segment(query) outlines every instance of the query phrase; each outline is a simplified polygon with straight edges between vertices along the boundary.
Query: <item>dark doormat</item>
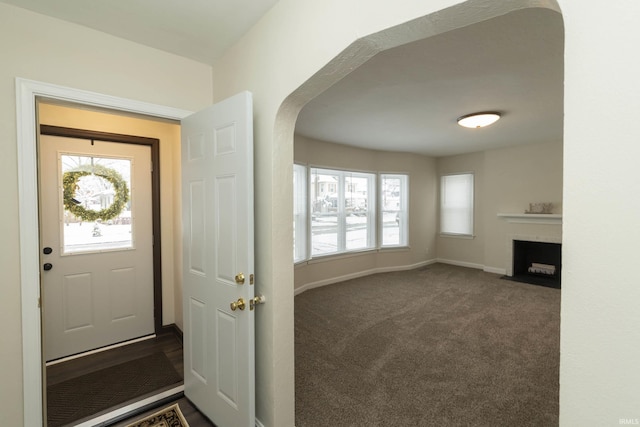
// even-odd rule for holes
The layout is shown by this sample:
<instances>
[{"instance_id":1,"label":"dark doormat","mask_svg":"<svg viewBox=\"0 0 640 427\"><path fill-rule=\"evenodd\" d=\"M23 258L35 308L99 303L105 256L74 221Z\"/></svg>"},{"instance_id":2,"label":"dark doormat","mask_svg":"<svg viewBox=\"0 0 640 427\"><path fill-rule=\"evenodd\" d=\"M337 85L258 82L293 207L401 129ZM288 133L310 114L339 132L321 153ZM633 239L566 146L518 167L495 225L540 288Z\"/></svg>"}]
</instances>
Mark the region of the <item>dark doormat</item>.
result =
<instances>
[{"instance_id":1,"label":"dark doormat","mask_svg":"<svg viewBox=\"0 0 640 427\"><path fill-rule=\"evenodd\" d=\"M154 354L107 368L47 387L47 413L48 427L54 427L61 426L94 414L165 387L182 382L182 377L178 374L169 360L164 353L159 352Z\"/></svg>"}]
</instances>

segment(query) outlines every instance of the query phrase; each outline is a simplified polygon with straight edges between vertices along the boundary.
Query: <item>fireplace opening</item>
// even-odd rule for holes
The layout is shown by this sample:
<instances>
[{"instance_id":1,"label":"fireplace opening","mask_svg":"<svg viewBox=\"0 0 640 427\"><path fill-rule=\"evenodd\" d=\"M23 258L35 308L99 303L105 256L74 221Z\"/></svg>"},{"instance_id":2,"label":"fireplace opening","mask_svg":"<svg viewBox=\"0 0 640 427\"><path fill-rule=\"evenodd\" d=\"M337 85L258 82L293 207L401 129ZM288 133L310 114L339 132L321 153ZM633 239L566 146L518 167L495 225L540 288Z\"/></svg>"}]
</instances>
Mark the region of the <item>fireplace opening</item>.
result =
<instances>
[{"instance_id":1,"label":"fireplace opening","mask_svg":"<svg viewBox=\"0 0 640 427\"><path fill-rule=\"evenodd\" d=\"M561 244L555 243L517 240L513 240L513 272L510 279L521 282L550 287L561 289Z\"/></svg>"}]
</instances>

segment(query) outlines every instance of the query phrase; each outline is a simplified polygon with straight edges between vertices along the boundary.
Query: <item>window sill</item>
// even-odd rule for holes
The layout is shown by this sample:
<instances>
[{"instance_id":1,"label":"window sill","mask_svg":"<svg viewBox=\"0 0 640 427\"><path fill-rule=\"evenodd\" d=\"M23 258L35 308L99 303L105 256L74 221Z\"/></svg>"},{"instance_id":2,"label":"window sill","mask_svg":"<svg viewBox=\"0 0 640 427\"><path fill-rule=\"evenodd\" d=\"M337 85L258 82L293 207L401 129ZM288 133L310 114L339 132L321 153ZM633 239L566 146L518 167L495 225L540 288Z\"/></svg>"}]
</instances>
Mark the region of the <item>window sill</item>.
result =
<instances>
[{"instance_id":1,"label":"window sill","mask_svg":"<svg viewBox=\"0 0 640 427\"><path fill-rule=\"evenodd\" d=\"M412 247L408 246L384 246L386 247L382 247L378 250L381 252L399 252L410 251Z\"/></svg>"},{"instance_id":2,"label":"window sill","mask_svg":"<svg viewBox=\"0 0 640 427\"><path fill-rule=\"evenodd\" d=\"M439 236L442 237L460 239L473 240L477 236L473 235L457 234L444 233L440 233Z\"/></svg>"}]
</instances>

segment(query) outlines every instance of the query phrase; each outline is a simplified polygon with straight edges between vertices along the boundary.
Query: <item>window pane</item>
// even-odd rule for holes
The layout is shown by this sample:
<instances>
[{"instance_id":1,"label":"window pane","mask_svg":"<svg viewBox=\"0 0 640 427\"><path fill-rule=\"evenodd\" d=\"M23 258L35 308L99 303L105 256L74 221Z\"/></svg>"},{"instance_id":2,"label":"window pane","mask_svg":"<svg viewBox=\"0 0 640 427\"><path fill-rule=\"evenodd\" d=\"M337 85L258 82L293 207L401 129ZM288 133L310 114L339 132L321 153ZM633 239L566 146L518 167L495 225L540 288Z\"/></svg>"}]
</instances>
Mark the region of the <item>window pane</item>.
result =
<instances>
[{"instance_id":1,"label":"window pane","mask_svg":"<svg viewBox=\"0 0 640 427\"><path fill-rule=\"evenodd\" d=\"M369 232L369 220L370 216L368 211L369 189L369 178L362 176L356 176L347 174L345 177L345 193L346 229L346 250L353 250L370 247Z\"/></svg>"},{"instance_id":2,"label":"window pane","mask_svg":"<svg viewBox=\"0 0 640 427\"><path fill-rule=\"evenodd\" d=\"M311 236L311 256L332 253L340 253L352 250L358 250L375 246L375 174L312 168L311 173L311 180L309 188L312 215Z\"/></svg>"},{"instance_id":3,"label":"window pane","mask_svg":"<svg viewBox=\"0 0 640 427\"><path fill-rule=\"evenodd\" d=\"M307 178L306 167L294 164L294 174L293 178L294 194L294 221L293 225L294 231L294 262L300 261L306 259L307 223Z\"/></svg>"},{"instance_id":4,"label":"window pane","mask_svg":"<svg viewBox=\"0 0 640 427\"><path fill-rule=\"evenodd\" d=\"M336 213L325 212L315 214L312 218L312 255L318 255L338 252L338 218Z\"/></svg>"},{"instance_id":5,"label":"window pane","mask_svg":"<svg viewBox=\"0 0 640 427\"><path fill-rule=\"evenodd\" d=\"M444 175L441 179L441 232L450 234L473 235L473 174Z\"/></svg>"},{"instance_id":6,"label":"window pane","mask_svg":"<svg viewBox=\"0 0 640 427\"><path fill-rule=\"evenodd\" d=\"M338 252L339 248L338 231L338 186L340 179L339 174L324 170L312 169L310 188L310 193L312 218L311 227L312 255L324 254Z\"/></svg>"},{"instance_id":7,"label":"window pane","mask_svg":"<svg viewBox=\"0 0 640 427\"><path fill-rule=\"evenodd\" d=\"M132 222L130 194L131 182L131 160L97 157L67 155L60 155L62 168L64 220L62 229L63 253L67 254L132 248Z\"/></svg>"},{"instance_id":8,"label":"window pane","mask_svg":"<svg viewBox=\"0 0 640 427\"><path fill-rule=\"evenodd\" d=\"M408 217L407 213L408 175L398 175L382 174L381 179L382 234L382 246L405 246L407 243L407 221Z\"/></svg>"}]
</instances>

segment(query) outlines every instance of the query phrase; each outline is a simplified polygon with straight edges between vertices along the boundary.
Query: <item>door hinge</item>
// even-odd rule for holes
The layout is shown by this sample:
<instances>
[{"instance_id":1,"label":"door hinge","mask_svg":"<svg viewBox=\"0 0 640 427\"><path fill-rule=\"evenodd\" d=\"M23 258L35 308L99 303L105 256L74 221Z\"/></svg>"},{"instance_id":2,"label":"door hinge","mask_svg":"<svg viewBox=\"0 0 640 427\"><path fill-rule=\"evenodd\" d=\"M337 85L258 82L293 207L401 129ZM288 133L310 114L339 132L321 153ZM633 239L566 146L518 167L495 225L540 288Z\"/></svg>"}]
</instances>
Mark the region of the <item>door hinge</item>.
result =
<instances>
[{"instance_id":1,"label":"door hinge","mask_svg":"<svg viewBox=\"0 0 640 427\"><path fill-rule=\"evenodd\" d=\"M41 299L42 298L38 297L38 303L37 301L38 307L39 308L41 308Z\"/></svg>"},{"instance_id":2,"label":"door hinge","mask_svg":"<svg viewBox=\"0 0 640 427\"><path fill-rule=\"evenodd\" d=\"M250 274L250 285L253 285L254 283L254 274Z\"/></svg>"}]
</instances>

